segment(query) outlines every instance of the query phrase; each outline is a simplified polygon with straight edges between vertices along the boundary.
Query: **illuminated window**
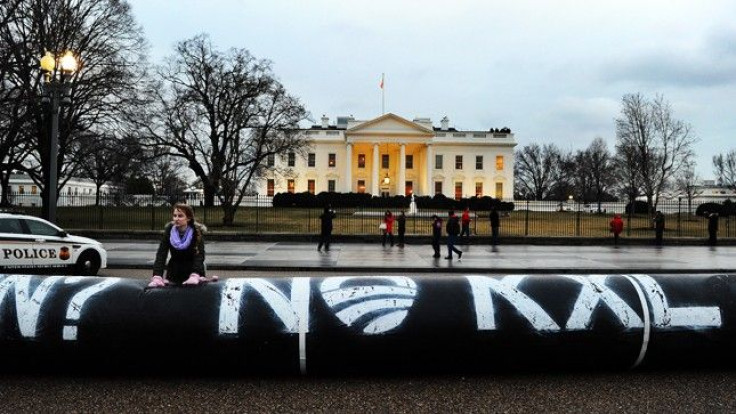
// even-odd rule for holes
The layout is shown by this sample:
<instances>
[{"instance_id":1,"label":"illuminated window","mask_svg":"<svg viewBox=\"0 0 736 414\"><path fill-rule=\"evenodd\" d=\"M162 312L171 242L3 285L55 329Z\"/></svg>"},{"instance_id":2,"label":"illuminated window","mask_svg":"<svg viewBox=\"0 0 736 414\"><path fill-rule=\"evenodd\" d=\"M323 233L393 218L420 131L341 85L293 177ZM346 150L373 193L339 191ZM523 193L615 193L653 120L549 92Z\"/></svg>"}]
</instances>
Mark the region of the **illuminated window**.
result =
<instances>
[{"instance_id":1,"label":"illuminated window","mask_svg":"<svg viewBox=\"0 0 736 414\"><path fill-rule=\"evenodd\" d=\"M382 162L381 160L382 165L381 167L385 169L388 169L389 167L389 155L387 154L382 154Z\"/></svg>"},{"instance_id":2,"label":"illuminated window","mask_svg":"<svg viewBox=\"0 0 736 414\"><path fill-rule=\"evenodd\" d=\"M405 196L411 196L413 192L413 182L411 181L406 181L405 184Z\"/></svg>"},{"instance_id":3,"label":"illuminated window","mask_svg":"<svg viewBox=\"0 0 736 414\"><path fill-rule=\"evenodd\" d=\"M274 195L275 181L272 179L268 179L267 182L267 196L273 197Z\"/></svg>"},{"instance_id":4,"label":"illuminated window","mask_svg":"<svg viewBox=\"0 0 736 414\"><path fill-rule=\"evenodd\" d=\"M443 169L443 155L439 154L437 155L435 155L435 169Z\"/></svg>"},{"instance_id":5,"label":"illuminated window","mask_svg":"<svg viewBox=\"0 0 736 414\"><path fill-rule=\"evenodd\" d=\"M435 195L440 194L442 194L442 188L443 186L441 181L436 181L434 184L435 192L434 190Z\"/></svg>"},{"instance_id":6,"label":"illuminated window","mask_svg":"<svg viewBox=\"0 0 736 414\"><path fill-rule=\"evenodd\" d=\"M500 155L498 156L496 156L496 170L503 170L504 168L504 157Z\"/></svg>"},{"instance_id":7,"label":"illuminated window","mask_svg":"<svg viewBox=\"0 0 736 414\"><path fill-rule=\"evenodd\" d=\"M295 153L291 152L292 153L288 153L288 166L290 167L294 167L295 165Z\"/></svg>"},{"instance_id":8,"label":"illuminated window","mask_svg":"<svg viewBox=\"0 0 736 414\"><path fill-rule=\"evenodd\" d=\"M495 197L498 199L502 199L503 197L503 183L496 183L495 188L496 186L495 193Z\"/></svg>"},{"instance_id":9,"label":"illuminated window","mask_svg":"<svg viewBox=\"0 0 736 414\"><path fill-rule=\"evenodd\" d=\"M483 195L483 183L481 182L476 182L475 187L475 193L476 197L482 197Z\"/></svg>"},{"instance_id":10,"label":"illuminated window","mask_svg":"<svg viewBox=\"0 0 736 414\"><path fill-rule=\"evenodd\" d=\"M295 191L295 180L293 179L288 179L287 182L287 189L288 193L294 193Z\"/></svg>"},{"instance_id":11,"label":"illuminated window","mask_svg":"<svg viewBox=\"0 0 736 414\"><path fill-rule=\"evenodd\" d=\"M37 186L33 185L32 187L31 185L31 194L37 194Z\"/></svg>"},{"instance_id":12,"label":"illuminated window","mask_svg":"<svg viewBox=\"0 0 736 414\"><path fill-rule=\"evenodd\" d=\"M308 192L311 194L315 194L315 181L314 179L310 179L309 181L308 179Z\"/></svg>"},{"instance_id":13,"label":"illuminated window","mask_svg":"<svg viewBox=\"0 0 736 414\"><path fill-rule=\"evenodd\" d=\"M328 180L328 191L331 192L335 192L336 183L335 180Z\"/></svg>"},{"instance_id":14,"label":"illuminated window","mask_svg":"<svg viewBox=\"0 0 736 414\"><path fill-rule=\"evenodd\" d=\"M456 182L455 185L455 200L460 200L462 199L463 191L463 187L462 182Z\"/></svg>"},{"instance_id":15,"label":"illuminated window","mask_svg":"<svg viewBox=\"0 0 736 414\"><path fill-rule=\"evenodd\" d=\"M316 157L315 153L309 153L308 156L308 167L315 167L316 165Z\"/></svg>"},{"instance_id":16,"label":"illuminated window","mask_svg":"<svg viewBox=\"0 0 736 414\"><path fill-rule=\"evenodd\" d=\"M335 167L336 165L336 155L337 154L331 153L329 154L328 155L328 167Z\"/></svg>"},{"instance_id":17,"label":"illuminated window","mask_svg":"<svg viewBox=\"0 0 736 414\"><path fill-rule=\"evenodd\" d=\"M18 188L18 193L20 194L24 194L25 192L24 186L22 185L21 184Z\"/></svg>"},{"instance_id":18,"label":"illuminated window","mask_svg":"<svg viewBox=\"0 0 736 414\"><path fill-rule=\"evenodd\" d=\"M366 158L365 154L358 154L358 168L362 168L361 169L365 168Z\"/></svg>"},{"instance_id":19,"label":"illuminated window","mask_svg":"<svg viewBox=\"0 0 736 414\"><path fill-rule=\"evenodd\" d=\"M413 169L413 155L406 155L405 160L405 168L408 169Z\"/></svg>"},{"instance_id":20,"label":"illuminated window","mask_svg":"<svg viewBox=\"0 0 736 414\"><path fill-rule=\"evenodd\" d=\"M476 170L482 170L483 168L483 156L479 156L481 155L477 156L476 157Z\"/></svg>"},{"instance_id":21,"label":"illuminated window","mask_svg":"<svg viewBox=\"0 0 736 414\"><path fill-rule=\"evenodd\" d=\"M361 193L365 193L365 180L358 180L357 183L357 192L363 194Z\"/></svg>"},{"instance_id":22,"label":"illuminated window","mask_svg":"<svg viewBox=\"0 0 736 414\"><path fill-rule=\"evenodd\" d=\"M461 155L457 155L455 158L455 169L460 170L464 169L463 168L463 156Z\"/></svg>"}]
</instances>

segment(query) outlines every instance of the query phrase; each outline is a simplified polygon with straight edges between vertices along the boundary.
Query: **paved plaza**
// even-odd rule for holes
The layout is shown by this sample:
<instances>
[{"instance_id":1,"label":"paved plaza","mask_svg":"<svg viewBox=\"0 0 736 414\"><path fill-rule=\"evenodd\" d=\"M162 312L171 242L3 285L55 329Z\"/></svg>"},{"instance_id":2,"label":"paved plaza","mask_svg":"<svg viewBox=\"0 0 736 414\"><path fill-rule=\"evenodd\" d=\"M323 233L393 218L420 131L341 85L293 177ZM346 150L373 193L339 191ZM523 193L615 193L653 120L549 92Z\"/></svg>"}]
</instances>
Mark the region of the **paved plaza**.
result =
<instances>
[{"instance_id":1,"label":"paved plaza","mask_svg":"<svg viewBox=\"0 0 736 414\"><path fill-rule=\"evenodd\" d=\"M660 248L653 246L578 246L502 245L494 249L488 245L458 245L463 252L462 260L435 259L430 245L407 245L403 248L396 247L382 247L380 243L345 243L333 244L329 252L317 251L317 244L302 242L241 242L209 241L206 246L208 267L214 270L247 270L258 269L307 271L311 270L381 272L413 272L466 273L471 272L494 273L551 273L555 272L594 273L736 273L736 246L665 246ZM108 252L108 268L151 268L157 246L156 241L110 240L103 243ZM442 257L446 255L446 246L442 247Z\"/></svg>"}]
</instances>

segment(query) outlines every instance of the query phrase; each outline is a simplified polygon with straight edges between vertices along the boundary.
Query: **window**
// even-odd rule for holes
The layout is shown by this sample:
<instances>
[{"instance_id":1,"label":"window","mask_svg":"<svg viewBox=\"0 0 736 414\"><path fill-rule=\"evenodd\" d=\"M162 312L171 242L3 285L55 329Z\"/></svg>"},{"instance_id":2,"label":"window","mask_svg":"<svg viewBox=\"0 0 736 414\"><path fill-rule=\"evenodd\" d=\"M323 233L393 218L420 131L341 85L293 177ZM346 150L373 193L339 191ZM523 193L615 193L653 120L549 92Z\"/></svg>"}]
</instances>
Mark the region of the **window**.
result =
<instances>
[{"instance_id":1,"label":"window","mask_svg":"<svg viewBox=\"0 0 736 414\"><path fill-rule=\"evenodd\" d=\"M273 154L271 154L267 156L267 166L269 167L273 167L275 163L275 155Z\"/></svg>"},{"instance_id":2,"label":"window","mask_svg":"<svg viewBox=\"0 0 736 414\"><path fill-rule=\"evenodd\" d=\"M54 236L58 235L59 230L43 222L27 219L25 221L29 229L31 234L35 235Z\"/></svg>"},{"instance_id":3,"label":"window","mask_svg":"<svg viewBox=\"0 0 736 414\"><path fill-rule=\"evenodd\" d=\"M32 187L31 185L31 194L37 194L37 186L33 185Z\"/></svg>"},{"instance_id":4,"label":"window","mask_svg":"<svg viewBox=\"0 0 736 414\"><path fill-rule=\"evenodd\" d=\"M387 154L382 154L381 157L382 158L381 165L382 163L381 167L384 169L388 169L389 167L389 155Z\"/></svg>"},{"instance_id":5,"label":"window","mask_svg":"<svg viewBox=\"0 0 736 414\"><path fill-rule=\"evenodd\" d=\"M309 179L308 182L308 192L311 194L315 194L315 180L313 179Z\"/></svg>"},{"instance_id":6,"label":"window","mask_svg":"<svg viewBox=\"0 0 736 414\"><path fill-rule=\"evenodd\" d=\"M481 182L476 182L475 185L475 196L478 197L482 197L483 195L483 183Z\"/></svg>"},{"instance_id":7,"label":"window","mask_svg":"<svg viewBox=\"0 0 736 414\"><path fill-rule=\"evenodd\" d=\"M14 218L9 218L7 219L0 219L0 233L24 233L24 232L18 219Z\"/></svg>"},{"instance_id":8,"label":"window","mask_svg":"<svg viewBox=\"0 0 736 414\"><path fill-rule=\"evenodd\" d=\"M500 199L504 198L503 197L503 183L496 183L495 196L495 198Z\"/></svg>"},{"instance_id":9,"label":"window","mask_svg":"<svg viewBox=\"0 0 736 414\"><path fill-rule=\"evenodd\" d=\"M25 192L24 186L22 185L21 184L18 188L18 193L20 194L24 194Z\"/></svg>"},{"instance_id":10,"label":"window","mask_svg":"<svg viewBox=\"0 0 736 414\"><path fill-rule=\"evenodd\" d=\"M295 153L291 152L292 153L288 153L288 167L294 167L295 165Z\"/></svg>"},{"instance_id":11,"label":"window","mask_svg":"<svg viewBox=\"0 0 736 414\"><path fill-rule=\"evenodd\" d=\"M439 154L437 155L435 155L435 169L443 169L443 155Z\"/></svg>"},{"instance_id":12,"label":"window","mask_svg":"<svg viewBox=\"0 0 736 414\"><path fill-rule=\"evenodd\" d=\"M459 200L458 201L462 199L463 191L463 187L462 182L455 182L455 200Z\"/></svg>"},{"instance_id":13,"label":"window","mask_svg":"<svg viewBox=\"0 0 736 414\"><path fill-rule=\"evenodd\" d=\"M477 157L476 155L476 170L482 170L483 168L483 156L478 155Z\"/></svg>"},{"instance_id":14,"label":"window","mask_svg":"<svg viewBox=\"0 0 736 414\"><path fill-rule=\"evenodd\" d=\"M411 196L413 192L413 182L411 181L406 181L405 184L405 196Z\"/></svg>"},{"instance_id":15,"label":"window","mask_svg":"<svg viewBox=\"0 0 736 414\"><path fill-rule=\"evenodd\" d=\"M405 160L405 168L408 169L413 169L413 155L406 155Z\"/></svg>"},{"instance_id":16,"label":"window","mask_svg":"<svg viewBox=\"0 0 736 414\"><path fill-rule=\"evenodd\" d=\"M294 193L295 191L295 180L293 179L288 179L287 182L287 189L288 193Z\"/></svg>"},{"instance_id":17,"label":"window","mask_svg":"<svg viewBox=\"0 0 736 414\"><path fill-rule=\"evenodd\" d=\"M441 181L436 181L434 186L435 188L435 195L440 194L442 194L442 188L443 186Z\"/></svg>"},{"instance_id":18,"label":"window","mask_svg":"<svg viewBox=\"0 0 736 414\"><path fill-rule=\"evenodd\" d=\"M268 179L267 182L267 196L272 197L274 196L275 181L272 179Z\"/></svg>"},{"instance_id":19,"label":"window","mask_svg":"<svg viewBox=\"0 0 736 414\"><path fill-rule=\"evenodd\" d=\"M496 170L503 170L504 168L504 156L498 155L500 156L496 156Z\"/></svg>"},{"instance_id":20,"label":"window","mask_svg":"<svg viewBox=\"0 0 736 414\"><path fill-rule=\"evenodd\" d=\"M309 153L308 156L308 167L315 167L316 165L316 157L315 153Z\"/></svg>"},{"instance_id":21,"label":"window","mask_svg":"<svg viewBox=\"0 0 736 414\"><path fill-rule=\"evenodd\" d=\"M366 160L365 154L358 154L358 168L362 168L361 169L365 168L365 164Z\"/></svg>"},{"instance_id":22,"label":"window","mask_svg":"<svg viewBox=\"0 0 736 414\"><path fill-rule=\"evenodd\" d=\"M331 153L329 154L328 155L328 167L334 168L336 165L336 155L335 153Z\"/></svg>"},{"instance_id":23,"label":"window","mask_svg":"<svg viewBox=\"0 0 736 414\"><path fill-rule=\"evenodd\" d=\"M357 183L357 192L363 194L361 193L365 193L365 180L358 180Z\"/></svg>"},{"instance_id":24,"label":"window","mask_svg":"<svg viewBox=\"0 0 736 414\"><path fill-rule=\"evenodd\" d=\"M336 183L335 180L328 180L328 192L335 192Z\"/></svg>"},{"instance_id":25,"label":"window","mask_svg":"<svg viewBox=\"0 0 736 414\"><path fill-rule=\"evenodd\" d=\"M461 155L457 155L455 158L455 169L460 170L464 169L463 168L463 156Z\"/></svg>"}]
</instances>

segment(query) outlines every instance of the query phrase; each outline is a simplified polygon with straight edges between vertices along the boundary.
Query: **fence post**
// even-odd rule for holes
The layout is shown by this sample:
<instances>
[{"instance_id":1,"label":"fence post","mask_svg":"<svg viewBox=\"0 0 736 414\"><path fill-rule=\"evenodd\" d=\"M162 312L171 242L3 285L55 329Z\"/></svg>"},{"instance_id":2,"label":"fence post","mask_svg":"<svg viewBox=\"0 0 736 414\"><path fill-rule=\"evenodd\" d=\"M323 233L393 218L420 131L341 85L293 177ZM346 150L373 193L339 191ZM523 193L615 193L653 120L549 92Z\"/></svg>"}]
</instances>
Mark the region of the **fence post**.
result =
<instances>
[{"instance_id":1,"label":"fence post","mask_svg":"<svg viewBox=\"0 0 736 414\"><path fill-rule=\"evenodd\" d=\"M580 237L581 212L580 209L581 203L578 201L576 201L576 224L575 233L576 237Z\"/></svg>"},{"instance_id":2,"label":"fence post","mask_svg":"<svg viewBox=\"0 0 736 414\"><path fill-rule=\"evenodd\" d=\"M153 196L151 196L151 204L150 202L151 208L151 230L155 230L156 229L155 224L155 208L153 200Z\"/></svg>"},{"instance_id":3,"label":"fence post","mask_svg":"<svg viewBox=\"0 0 736 414\"><path fill-rule=\"evenodd\" d=\"M104 207L99 205L98 206L98 227L99 229L103 229L104 225Z\"/></svg>"},{"instance_id":4,"label":"fence post","mask_svg":"<svg viewBox=\"0 0 736 414\"><path fill-rule=\"evenodd\" d=\"M308 212L307 229L307 234L311 233L311 213L312 209L311 208L307 208Z\"/></svg>"},{"instance_id":5,"label":"fence post","mask_svg":"<svg viewBox=\"0 0 736 414\"><path fill-rule=\"evenodd\" d=\"M256 209L255 207L256 213L256 219L255 234L258 234L259 232L259 219L260 201L260 197L258 197L256 201Z\"/></svg>"},{"instance_id":6,"label":"fence post","mask_svg":"<svg viewBox=\"0 0 736 414\"><path fill-rule=\"evenodd\" d=\"M525 224L525 230L524 235L527 236L528 236L529 222L529 199L527 199L526 201L526 205Z\"/></svg>"},{"instance_id":7,"label":"fence post","mask_svg":"<svg viewBox=\"0 0 736 414\"><path fill-rule=\"evenodd\" d=\"M682 198L680 197L678 197L678 206L677 231L678 237L681 237L681 204Z\"/></svg>"}]
</instances>

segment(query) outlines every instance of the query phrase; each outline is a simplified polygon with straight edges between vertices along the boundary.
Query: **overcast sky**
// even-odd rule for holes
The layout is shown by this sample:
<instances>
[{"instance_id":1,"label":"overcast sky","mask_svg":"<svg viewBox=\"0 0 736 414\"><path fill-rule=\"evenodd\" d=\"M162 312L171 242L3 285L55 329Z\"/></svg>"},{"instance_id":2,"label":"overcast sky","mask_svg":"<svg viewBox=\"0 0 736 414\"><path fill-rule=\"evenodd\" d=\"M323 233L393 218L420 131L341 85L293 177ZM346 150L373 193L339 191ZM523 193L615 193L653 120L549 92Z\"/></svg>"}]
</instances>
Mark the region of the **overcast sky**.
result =
<instances>
[{"instance_id":1,"label":"overcast sky","mask_svg":"<svg viewBox=\"0 0 736 414\"><path fill-rule=\"evenodd\" d=\"M736 147L736 0L619 0L615 1L467 0L444 1L432 0L318 0L300 1L278 0L130 0L136 20L141 24L150 43L152 60L157 63L172 53L175 42L206 32L218 49L245 48L257 57L272 60L274 71L290 92L299 97L317 122L323 113L333 120L339 115L351 115L364 120L381 114L380 76L385 73L385 110L406 118L430 117L437 127L442 116L448 116L451 126L466 130L511 127L520 145L553 142L565 150L584 148L597 136L603 137L612 150L615 140L614 118L618 116L622 95L639 92L650 98L661 93L672 104L677 117L691 124L700 141L696 145L698 171L703 178L713 178L711 156Z\"/></svg>"}]
</instances>

